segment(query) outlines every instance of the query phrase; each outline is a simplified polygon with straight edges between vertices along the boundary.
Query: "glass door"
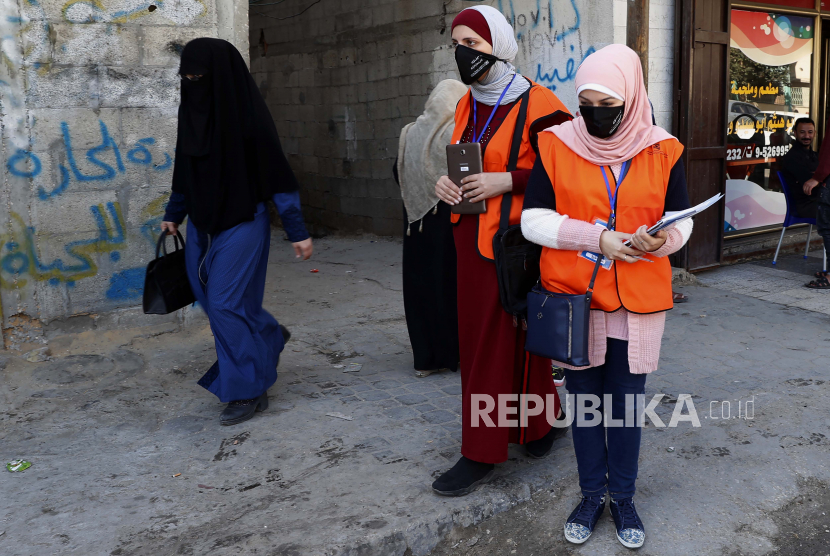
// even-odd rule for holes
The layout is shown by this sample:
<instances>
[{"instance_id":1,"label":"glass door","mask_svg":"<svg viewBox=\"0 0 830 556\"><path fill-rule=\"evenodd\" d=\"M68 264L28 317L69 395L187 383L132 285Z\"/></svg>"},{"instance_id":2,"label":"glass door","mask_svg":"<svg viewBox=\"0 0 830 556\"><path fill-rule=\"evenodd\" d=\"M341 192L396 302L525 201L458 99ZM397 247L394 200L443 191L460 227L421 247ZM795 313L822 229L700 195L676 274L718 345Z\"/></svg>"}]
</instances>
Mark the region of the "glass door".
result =
<instances>
[{"instance_id":1,"label":"glass door","mask_svg":"<svg viewBox=\"0 0 830 556\"><path fill-rule=\"evenodd\" d=\"M731 13L730 44L730 73L727 86L728 104L726 179L726 205L724 217L725 236L781 225L786 214L786 204L776 172L779 166L778 161L789 151L794 121L801 117L810 117L812 88L814 84L812 64L815 17L733 9Z\"/></svg>"}]
</instances>

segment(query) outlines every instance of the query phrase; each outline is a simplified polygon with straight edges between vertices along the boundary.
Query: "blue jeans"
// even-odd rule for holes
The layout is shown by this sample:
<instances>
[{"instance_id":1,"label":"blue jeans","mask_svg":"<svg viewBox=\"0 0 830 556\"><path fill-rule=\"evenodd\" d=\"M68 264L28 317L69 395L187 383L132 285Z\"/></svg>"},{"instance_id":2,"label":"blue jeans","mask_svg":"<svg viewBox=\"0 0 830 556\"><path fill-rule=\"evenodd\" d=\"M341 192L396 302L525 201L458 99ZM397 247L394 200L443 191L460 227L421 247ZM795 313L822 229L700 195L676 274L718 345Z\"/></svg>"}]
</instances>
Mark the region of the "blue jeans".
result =
<instances>
[{"instance_id":1,"label":"blue jeans","mask_svg":"<svg viewBox=\"0 0 830 556\"><path fill-rule=\"evenodd\" d=\"M576 417L571 425L573 441L578 467L580 487L584 496L604 495L608 490L615 500L634 496L638 470L638 461L641 438L641 429L636 419L634 426L606 427L604 395L611 394L611 418L625 420L625 394L643 394L647 375L629 373L628 342L615 339L607 339L606 364L582 370L565 369L566 385L569 394L592 394L602 401L597 409L603 416L602 423L591 426L578 426ZM577 397L574 409L582 404Z\"/></svg>"}]
</instances>

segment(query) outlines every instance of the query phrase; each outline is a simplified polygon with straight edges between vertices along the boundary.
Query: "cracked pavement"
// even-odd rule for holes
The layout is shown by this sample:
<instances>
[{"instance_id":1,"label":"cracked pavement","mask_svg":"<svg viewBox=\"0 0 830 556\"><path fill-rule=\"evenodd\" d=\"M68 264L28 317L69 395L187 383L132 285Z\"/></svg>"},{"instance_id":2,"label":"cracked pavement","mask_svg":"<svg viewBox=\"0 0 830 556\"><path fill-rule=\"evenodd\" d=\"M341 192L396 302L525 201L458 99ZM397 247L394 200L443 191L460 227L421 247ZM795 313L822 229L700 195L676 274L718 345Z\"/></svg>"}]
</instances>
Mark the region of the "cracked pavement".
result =
<instances>
[{"instance_id":1,"label":"cracked pavement","mask_svg":"<svg viewBox=\"0 0 830 556\"><path fill-rule=\"evenodd\" d=\"M133 329L72 331L70 325L48 339L52 360L35 364L18 357L8 358L0 385L0 454L5 461L24 458L34 465L23 473L0 473L5 510L0 518L0 553L11 556L44 553L89 555L210 554L318 555L533 554L624 554L605 515L594 538L580 547L564 546L560 526L576 501L576 472L570 436L557 441L549 458L532 462L514 447L493 482L466 498L439 498L428 488L434 477L457 461L460 447L460 378L454 372L414 378L400 292L400 242L368 237L319 239L312 261L295 262L287 243L274 239L265 304L294 335L281 359L277 384L269 391L270 409L238 427L219 427L220 403L195 383L215 358L210 330L202 320L186 328L139 319ZM763 555L804 544L802 554L824 554L809 547L830 547L828 495L830 316L736 292L737 281L722 277L710 287L684 287L692 301L669 313L660 369L648 377L647 394L668 394L656 411L667 420L680 393L691 393L703 427L682 423L675 429L645 429L637 501L649 535L641 554ZM713 419L729 400L733 417L739 404L754 399L754 419ZM743 272L745 265L715 272Z\"/></svg>"}]
</instances>

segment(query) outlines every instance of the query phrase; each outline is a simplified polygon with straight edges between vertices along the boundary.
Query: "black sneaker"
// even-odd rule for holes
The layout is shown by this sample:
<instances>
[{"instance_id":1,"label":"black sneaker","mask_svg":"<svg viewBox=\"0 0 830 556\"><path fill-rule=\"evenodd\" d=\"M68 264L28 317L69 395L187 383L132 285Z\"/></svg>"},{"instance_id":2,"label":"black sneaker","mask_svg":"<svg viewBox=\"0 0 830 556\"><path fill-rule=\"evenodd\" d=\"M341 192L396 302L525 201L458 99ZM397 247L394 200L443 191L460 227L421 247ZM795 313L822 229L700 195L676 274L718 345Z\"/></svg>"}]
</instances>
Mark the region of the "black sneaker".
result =
<instances>
[{"instance_id":1,"label":"black sneaker","mask_svg":"<svg viewBox=\"0 0 830 556\"><path fill-rule=\"evenodd\" d=\"M643 546L645 538L644 528L643 524L638 515L632 498L627 498L619 500L611 499L610 510L616 526L616 536L620 543L629 548L638 548Z\"/></svg>"},{"instance_id":2,"label":"black sneaker","mask_svg":"<svg viewBox=\"0 0 830 556\"><path fill-rule=\"evenodd\" d=\"M265 411L268 407L268 402L267 391L257 398L242 400L238 400L230 402L223 411L220 418L221 425L226 426L238 424L251 419L254 415L256 411Z\"/></svg>"},{"instance_id":3,"label":"black sneaker","mask_svg":"<svg viewBox=\"0 0 830 556\"><path fill-rule=\"evenodd\" d=\"M552 366L552 376L555 387L562 387L565 383L565 379L564 368L555 366Z\"/></svg>"},{"instance_id":4,"label":"black sneaker","mask_svg":"<svg viewBox=\"0 0 830 556\"><path fill-rule=\"evenodd\" d=\"M526 454L530 457L537 459L541 459L548 456L555 441L556 440L565 436L567 432L567 428L564 424L566 415L562 412L561 418L557 420L557 424L562 426L552 426L550 431L546 435L539 439L525 443Z\"/></svg>"},{"instance_id":5,"label":"black sneaker","mask_svg":"<svg viewBox=\"0 0 830 556\"><path fill-rule=\"evenodd\" d=\"M598 496L584 497L572 512L564 527L564 534L567 541L576 544L582 544L588 540L594 529L605 508L605 495L596 495Z\"/></svg>"},{"instance_id":6,"label":"black sneaker","mask_svg":"<svg viewBox=\"0 0 830 556\"><path fill-rule=\"evenodd\" d=\"M437 494L445 496L462 496L472 492L481 485L489 481L494 473L495 464L480 463L462 456L460 460L450 469L433 482L432 487Z\"/></svg>"}]
</instances>

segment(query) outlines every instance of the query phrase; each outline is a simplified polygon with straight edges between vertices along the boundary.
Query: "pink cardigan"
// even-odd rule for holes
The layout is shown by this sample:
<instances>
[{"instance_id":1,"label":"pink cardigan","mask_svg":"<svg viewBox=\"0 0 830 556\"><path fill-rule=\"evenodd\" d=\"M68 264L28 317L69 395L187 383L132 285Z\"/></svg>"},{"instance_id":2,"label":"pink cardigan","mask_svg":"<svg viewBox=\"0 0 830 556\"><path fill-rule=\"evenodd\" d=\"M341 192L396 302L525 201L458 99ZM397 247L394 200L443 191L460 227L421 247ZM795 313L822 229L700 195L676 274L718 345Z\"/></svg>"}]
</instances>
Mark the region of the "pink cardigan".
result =
<instances>
[{"instance_id":1,"label":"pink cardigan","mask_svg":"<svg viewBox=\"0 0 830 556\"><path fill-rule=\"evenodd\" d=\"M629 341L628 349L630 372L636 374L649 373L657 369L660 355L661 342L665 324L665 312L643 315L628 312L624 308L612 313L607 313L597 310L592 310L589 328L589 357L592 367L603 365L605 361L607 338L614 338ZM603 229L587 222L573 219L565 219L559 228L558 248L565 250L600 252L599 239ZM682 232L676 228L668 230L668 238L665 244L651 255L658 257L663 257L678 251L685 243ZM572 369L578 368L559 362L553 362L559 366ZM617 261L613 264L629 264Z\"/></svg>"}]
</instances>

